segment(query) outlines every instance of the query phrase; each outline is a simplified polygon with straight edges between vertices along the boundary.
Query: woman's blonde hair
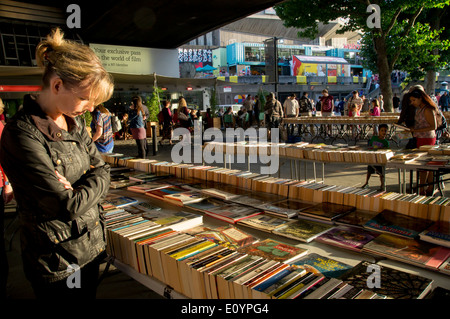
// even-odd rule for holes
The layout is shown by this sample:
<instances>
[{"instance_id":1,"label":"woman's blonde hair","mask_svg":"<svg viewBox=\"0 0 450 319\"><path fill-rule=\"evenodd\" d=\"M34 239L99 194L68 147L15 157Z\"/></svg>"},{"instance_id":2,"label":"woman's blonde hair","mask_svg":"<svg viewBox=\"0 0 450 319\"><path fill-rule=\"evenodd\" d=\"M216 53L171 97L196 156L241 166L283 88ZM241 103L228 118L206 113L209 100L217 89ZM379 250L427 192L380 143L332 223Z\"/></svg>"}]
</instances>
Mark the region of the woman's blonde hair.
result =
<instances>
[{"instance_id":1,"label":"woman's blonde hair","mask_svg":"<svg viewBox=\"0 0 450 319\"><path fill-rule=\"evenodd\" d=\"M109 100L113 93L114 87L112 76L105 70L100 60L92 50L88 46L80 44L74 41L64 39L64 35L60 28L55 28L47 38L39 43L36 49L36 59L39 66L44 68L43 82L44 89L49 86L50 78L56 74L67 86L72 88L77 87L85 88L90 87L90 99L97 105Z\"/></svg>"},{"instance_id":2,"label":"woman's blonde hair","mask_svg":"<svg viewBox=\"0 0 450 319\"><path fill-rule=\"evenodd\" d=\"M0 114L3 114L4 110L4 106L5 107L2 99L0 97Z\"/></svg>"}]
</instances>

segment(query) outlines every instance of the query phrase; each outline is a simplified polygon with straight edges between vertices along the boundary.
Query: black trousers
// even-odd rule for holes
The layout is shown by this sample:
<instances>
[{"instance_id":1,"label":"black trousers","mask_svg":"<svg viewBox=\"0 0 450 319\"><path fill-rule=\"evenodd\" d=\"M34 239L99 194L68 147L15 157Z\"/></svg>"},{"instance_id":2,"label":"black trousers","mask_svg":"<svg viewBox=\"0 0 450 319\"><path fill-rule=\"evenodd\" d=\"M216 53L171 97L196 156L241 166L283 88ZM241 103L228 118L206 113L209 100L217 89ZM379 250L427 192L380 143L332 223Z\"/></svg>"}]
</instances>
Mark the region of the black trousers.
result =
<instances>
[{"instance_id":1,"label":"black trousers","mask_svg":"<svg viewBox=\"0 0 450 319\"><path fill-rule=\"evenodd\" d=\"M69 279L70 280L65 279L51 283L45 283L38 281L31 281L31 284L36 297L36 299L47 299L51 300L56 299L64 299L68 300L75 299L95 299L96 295L99 275L99 270L100 260L96 259L79 270L79 275L80 283L79 287L75 287L69 288L70 284L73 284L77 281Z\"/></svg>"},{"instance_id":2,"label":"black trousers","mask_svg":"<svg viewBox=\"0 0 450 319\"><path fill-rule=\"evenodd\" d=\"M138 157L141 158L146 158L147 154L148 156L149 149L147 141L147 139L136 139L136 142L138 150Z\"/></svg>"}]
</instances>

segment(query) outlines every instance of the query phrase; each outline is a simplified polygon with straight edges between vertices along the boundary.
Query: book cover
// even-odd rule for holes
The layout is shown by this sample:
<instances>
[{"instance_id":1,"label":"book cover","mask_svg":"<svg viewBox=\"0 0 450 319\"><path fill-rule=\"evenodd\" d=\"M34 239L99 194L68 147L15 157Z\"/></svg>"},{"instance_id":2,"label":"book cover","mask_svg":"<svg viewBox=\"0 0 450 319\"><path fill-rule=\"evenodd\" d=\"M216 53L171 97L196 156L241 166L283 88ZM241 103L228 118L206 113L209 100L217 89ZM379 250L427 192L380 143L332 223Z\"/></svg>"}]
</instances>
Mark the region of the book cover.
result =
<instances>
[{"instance_id":1,"label":"book cover","mask_svg":"<svg viewBox=\"0 0 450 319\"><path fill-rule=\"evenodd\" d=\"M193 234L194 236L206 239L212 241L216 243L234 250L254 243L258 241L257 238L231 225L226 226L218 227L214 229L209 229Z\"/></svg>"},{"instance_id":2,"label":"book cover","mask_svg":"<svg viewBox=\"0 0 450 319\"><path fill-rule=\"evenodd\" d=\"M238 251L252 255L260 256L264 258L281 262L286 263L290 263L304 255L308 253L309 250L298 247L290 245L269 238L264 240L248 246L242 248Z\"/></svg>"},{"instance_id":3,"label":"book cover","mask_svg":"<svg viewBox=\"0 0 450 319\"><path fill-rule=\"evenodd\" d=\"M252 207L233 203L230 203L223 206L214 208L206 212L207 215L215 218L223 220L230 223L235 223L241 220L254 216L264 213L260 210Z\"/></svg>"},{"instance_id":4,"label":"book cover","mask_svg":"<svg viewBox=\"0 0 450 319\"><path fill-rule=\"evenodd\" d=\"M239 221L238 224L268 232L271 232L277 228L292 222L293 221L284 218L274 217L266 214L263 214L255 216Z\"/></svg>"},{"instance_id":5,"label":"book cover","mask_svg":"<svg viewBox=\"0 0 450 319\"><path fill-rule=\"evenodd\" d=\"M380 270L380 282L382 283L379 288L369 288L367 284L372 279L368 277L373 275L373 271L369 271L369 266L373 266L373 264L367 261L363 261L345 273L340 279L356 288L363 290L369 290L375 293L395 299L423 299L431 289L433 280L421 276L412 274L385 266L376 265Z\"/></svg>"},{"instance_id":6,"label":"book cover","mask_svg":"<svg viewBox=\"0 0 450 319\"><path fill-rule=\"evenodd\" d=\"M408 238L416 238L424 230L431 226L432 221L406 215L392 211L388 210L384 210L378 214L366 223L364 227L382 232L386 232L394 234Z\"/></svg>"},{"instance_id":7,"label":"book cover","mask_svg":"<svg viewBox=\"0 0 450 319\"><path fill-rule=\"evenodd\" d=\"M327 220L331 221L336 219L342 216L355 210L356 208L352 206L331 203L329 202L324 202L311 207L306 208L303 210L299 211L299 215L309 216L310 217Z\"/></svg>"},{"instance_id":8,"label":"book cover","mask_svg":"<svg viewBox=\"0 0 450 319\"><path fill-rule=\"evenodd\" d=\"M154 182L148 182L141 184L132 185L127 187L127 190L139 193L144 193L153 190L169 187L173 186L172 185L168 183L156 181L152 181Z\"/></svg>"},{"instance_id":9,"label":"book cover","mask_svg":"<svg viewBox=\"0 0 450 319\"><path fill-rule=\"evenodd\" d=\"M285 197L280 195L262 192L251 192L251 193L234 198L230 199L230 201L250 206L257 208L262 208L267 204L280 201L280 200L285 199Z\"/></svg>"},{"instance_id":10,"label":"book cover","mask_svg":"<svg viewBox=\"0 0 450 319\"><path fill-rule=\"evenodd\" d=\"M186 207L190 208L197 211L205 213L215 208L221 207L226 205L229 203L220 199L209 197L199 202L191 203L186 204Z\"/></svg>"},{"instance_id":11,"label":"book cover","mask_svg":"<svg viewBox=\"0 0 450 319\"><path fill-rule=\"evenodd\" d=\"M384 233L363 247L363 251L412 264L421 267L426 267L436 269L450 256L450 249L437 245L429 243L416 239L411 239Z\"/></svg>"},{"instance_id":12,"label":"book cover","mask_svg":"<svg viewBox=\"0 0 450 319\"><path fill-rule=\"evenodd\" d=\"M221 190L213 188L208 188L210 189L203 189L201 190L205 195L210 196L217 198L224 199L222 200L227 200L238 197L240 195L226 191L221 189Z\"/></svg>"},{"instance_id":13,"label":"book cover","mask_svg":"<svg viewBox=\"0 0 450 319\"><path fill-rule=\"evenodd\" d=\"M316 241L327 244L355 251L359 251L368 243L378 236L378 234L359 228L350 226L346 226L340 225L315 238Z\"/></svg>"},{"instance_id":14,"label":"book cover","mask_svg":"<svg viewBox=\"0 0 450 319\"><path fill-rule=\"evenodd\" d=\"M424 241L436 244L450 248L450 221L436 221L431 226L419 234L420 239Z\"/></svg>"},{"instance_id":15,"label":"book cover","mask_svg":"<svg viewBox=\"0 0 450 319\"><path fill-rule=\"evenodd\" d=\"M183 192L179 193L164 195L164 200L171 203L179 206L183 206L187 204L200 202L205 199L208 198L203 194L202 194L197 191L186 191L188 192Z\"/></svg>"},{"instance_id":16,"label":"book cover","mask_svg":"<svg viewBox=\"0 0 450 319\"><path fill-rule=\"evenodd\" d=\"M180 231L188 229L203 224L203 216L201 215L183 211L158 211L150 211L143 214L143 218L150 220L164 227L169 227L176 231Z\"/></svg>"},{"instance_id":17,"label":"book cover","mask_svg":"<svg viewBox=\"0 0 450 319\"><path fill-rule=\"evenodd\" d=\"M316 253L310 253L302 257L292 264L301 266L309 272L317 274L320 273L327 277L332 278L338 278L344 274L348 271L354 267L349 265L331 258L320 255Z\"/></svg>"},{"instance_id":18,"label":"book cover","mask_svg":"<svg viewBox=\"0 0 450 319\"><path fill-rule=\"evenodd\" d=\"M138 200L134 198L126 196L121 196L117 198L112 198L107 200L106 202L119 208L120 208L137 203L138 203Z\"/></svg>"},{"instance_id":19,"label":"book cover","mask_svg":"<svg viewBox=\"0 0 450 319\"><path fill-rule=\"evenodd\" d=\"M439 271L448 275L450 275L450 257L442 263L439 267Z\"/></svg>"},{"instance_id":20,"label":"book cover","mask_svg":"<svg viewBox=\"0 0 450 319\"><path fill-rule=\"evenodd\" d=\"M167 195L185 192L189 190L187 189L177 185L173 185L173 186L157 189L145 192L144 194L153 198L164 200L164 196Z\"/></svg>"},{"instance_id":21,"label":"book cover","mask_svg":"<svg viewBox=\"0 0 450 319\"><path fill-rule=\"evenodd\" d=\"M269 204L264 205L264 211L268 213L274 214L280 216L284 216L288 218L296 217L298 213L302 210L315 206L316 204L312 202L303 201L299 200L291 199L285 199L280 201Z\"/></svg>"},{"instance_id":22,"label":"book cover","mask_svg":"<svg viewBox=\"0 0 450 319\"><path fill-rule=\"evenodd\" d=\"M328 231L335 226L330 225L307 220L298 219L281 227L276 228L272 232L277 235L286 237L304 242L311 242L315 238Z\"/></svg>"},{"instance_id":23,"label":"book cover","mask_svg":"<svg viewBox=\"0 0 450 319\"><path fill-rule=\"evenodd\" d=\"M134 204L124 207L124 210L132 214L136 215L141 214L141 215L150 211L155 210L161 210L161 207L157 206L147 202L143 202L135 204Z\"/></svg>"},{"instance_id":24,"label":"book cover","mask_svg":"<svg viewBox=\"0 0 450 319\"><path fill-rule=\"evenodd\" d=\"M336 224L343 225L347 225L357 227L361 227L361 228L370 220L378 214L378 212L371 211L359 209L355 210L338 218L335 221Z\"/></svg>"}]
</instances>

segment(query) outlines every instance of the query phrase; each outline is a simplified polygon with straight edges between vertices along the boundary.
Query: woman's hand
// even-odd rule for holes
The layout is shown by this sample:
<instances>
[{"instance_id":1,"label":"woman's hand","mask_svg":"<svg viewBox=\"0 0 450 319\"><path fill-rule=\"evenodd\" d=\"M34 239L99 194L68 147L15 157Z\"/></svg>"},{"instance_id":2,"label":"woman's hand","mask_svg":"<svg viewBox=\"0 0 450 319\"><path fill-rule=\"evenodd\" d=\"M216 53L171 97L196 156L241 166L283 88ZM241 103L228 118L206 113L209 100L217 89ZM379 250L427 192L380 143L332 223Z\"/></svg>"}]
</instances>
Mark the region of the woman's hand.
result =
<instances>
[{"instance_id":1,"label":"woman's hand","mask_svg":"<svg viewBox=\"0 0 450 319\"><path fill-rule=\"evenodd\" d=\"M73 190L73 189L70 182L63 176L57 171L55 169L55 172L58 178L59 182L61 182L67 190L68 189Z\"/></svg>"}]
</instances>

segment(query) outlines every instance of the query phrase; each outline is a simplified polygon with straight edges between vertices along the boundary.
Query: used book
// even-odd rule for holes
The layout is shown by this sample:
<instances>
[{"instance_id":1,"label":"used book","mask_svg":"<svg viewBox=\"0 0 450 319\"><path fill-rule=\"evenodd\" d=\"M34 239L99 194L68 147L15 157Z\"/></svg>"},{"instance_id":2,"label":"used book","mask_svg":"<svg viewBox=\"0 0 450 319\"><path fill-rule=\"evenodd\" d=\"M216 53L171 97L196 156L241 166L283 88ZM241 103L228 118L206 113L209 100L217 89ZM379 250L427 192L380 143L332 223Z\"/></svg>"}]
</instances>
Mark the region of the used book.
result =
<instances>
[{"instance_id":1,"label":"used book","mask_svg":"<svg viewBox=\"0 0 450 319\"><path fill-rule=\"evenodd\" d=\"M207 215L233 224L244 219L252 217L264 213L261 210L251 207L234 203L230 203L223 206L211 209L204 214L208 214Z\"/></svg>"},{"instance_id":2,"label":"used book","mask_svg":"<svg viewBox=\"0 0 450 319\"><path fill-rule=\"evenodd\" d=\"M414 238L418 237L421 232L430 227L433 222L429 220L419 218L406 215L392 211L388 210L383 210L364 225L366 228L383 232L394 234L408 238Z\"/></svg>"},{"instance_id":3,"label":"used book","mask_svg":"<svg viewBox=\"0 0 450 319\"><path fill-rule=\"evenodd\" d=\"M264 214L259 215L255 216L239 221L238 224L268 232L272 232L278 228L283 226L292 222L292 220L285 219Z\"/></svg>"},{"instance_id":4,"label":"used book","mask_svg":"<svg viewBox=\"0 0 450 319\"><path fill-rule=\"evenodd\" d=\"M198 202L190 203L186 204L186 207L190 208L197 211L205 213L215 208L221 207L226 205L229 203L219 199L211 197L210 197Z\"/></svg>"},{"instance_id":5,"label":"used book","mask_svg":"<svg viewBox=\"0 0 450 319\"><path fill-rule=\"evenodd\" d=\"M188 192L183 192L179 193L164 195L164 200L175 205L180 206L184 206L188 204L200 202L208 197L202 194L197 191L186 191Z\"/></svg>"},{"instance_id":6,"label":"used book","mask_svg":"<svg viewBox=\"0 0 450 319\"><path fill-rule=\"evenodd\" d=\"M374 265L367 261L363 261L339 278L340 279L353 286L362 290L369 290L375 293L380 294L395 299L422 299L432 290L432 280L424 277L388 267L376 264ZM373 288L368 288L368 282L373 282L373 271L369 270L376 266L380 271L380 280L381 284L378 289L375 284Z\"/></svg>"},{"instance_id":7,"label":"used book","mask_svg":"<svg viewBox=\"0 0 450 319\"><path fill-rule=\"evenodd\" d=\"M394 259L421 267L436 269L448 258L450 257L450 249L445 247L429 243L416 239L411 239L389 234L382 234L366 245L363 249L363 251L373 254L384 256L390 259Z\"/></svg>"},{"instance_id":8,"label":"used book","mask_svg":"<svg viewBox=\"0 0 450 319\"><path fill-rule=\"evenodd\" d=\"M282 217L293 218L297 216L299 212L305 209L316 205L315 203L311 202L304 201L292 199L283 199L283 200L269 204L264 205L264 211L267 213Z\"/></svg>"},{"instance_id":9,"label":"used book","mask_svg":"<svg viewBox=\"0 0 450 319\"><path fill-rule=\"evenodd\" d=\"M323 256L316 253L310 253L302 257L292 264L301 266L308 271L314 273L320 273L327 277L332 278L338 278L344 274L352 268L352 266L328 257Z\"/></svg>"},{"instance_id":10,"label":"used book","mask_svg":"<svg viewBox=\"0 0 450 319\"><path fill-rule=\"evenodd\" d=\"M126 196L122 196L115 198L111 198L104 201L119 208L138 203L138 200L134 198Z\"/></svg>"},{"instance_id":11,"label":"used book","mask_svg":"<svg viewBox=\"0 0 450 319\"><path fill-rule=\"evenodd\" d=\"M168 210L161 211L153 210L155 211L150 211L143 214L143 218L150 220L162 226L162 227L171 228L176 231L180 231L192 228L199 225L203 224L203 216L201 215L183 211L166 211Z\"/></svg>"},{"instance_id":12,"label":"used book","mask_svg":"<svg viewBox=\"0 0 450 319\"><path fill-rule=\"evenodd\" d=\"M340 217L335 220L335 223L339 225L344 225L363 228L366 223L378 214L378 212L371 211L365 210L357 209L353 211Z\"/></svg>"},{"instance_id":13,"label":"used book","mask_svg":"<svg viewBox=\"0 0 450 319\"><path fill-rule=\"evenodd\" d=\"M450 248L450 221L437 221L427 229L421 232L419 236L421 240L436 244Z\"/></svg>"},{"instance_id":14,"label":"used book","mask_svg":"<svg viewBox=\"0 0 450 319\"><path fill-rule=\"evenodd\" d=\"M252 255L260 256L264 258L281 262L289 264L294 261L307 254L308 250L268 238L264 240L242 248L238 251Z\"/></svg>"},{"instance_id":15,"label":"used book","mask_svg":"<svg viewBox=\"0 0 450 319\"><path fill-rule=\"evenodd\" d=\"M242 247L252 244L258 241L257 238L231 225L219 227L212 229L204 229L199 232L192 232L188 231L189 234L212 241L216 243L227 247L235 250Z\"/></svg>"},{"instance_id":16,"label":"used book","mask_svg":"<svg viewBox=\"0 0 450 319\"><path fill-rule=\"evenodd\" d=\"M277 235L297 240L304 242L310 242L317 237L328 231L334 227L334 226L322 223L306 220L298 219L287 224L281 227L276 228L272 232Z\"/></svg>"},{"instance_id":17,"label":"used book","mask_svg":"<svg viewBox=\"0 0 450 319\"><path fill-rule=\"evenodd\" d=\"M347 226L340 225L317 237L315 240L319 242L355 251L359 251L368 243L374 239L378 236L378 234L359 228L355 227Z\"/></svg>"},{"instance_id":18,"label":"used book","mask_svg":"<svg viewBox=\"0 0 450 319\"><path fill-rule=\"evenodd\" d=\"M325 203L318 204L300 211L299 212L299 217L304 216L331 222L338 218L355 210L356 208L352 206L331 203L329 202L323 202Z\"/></svg>"}]
</instances>

